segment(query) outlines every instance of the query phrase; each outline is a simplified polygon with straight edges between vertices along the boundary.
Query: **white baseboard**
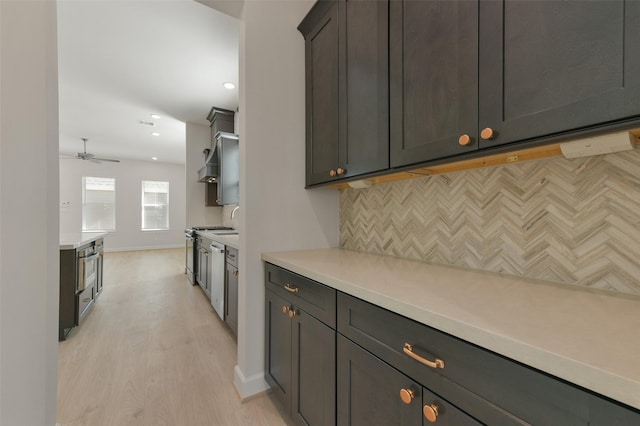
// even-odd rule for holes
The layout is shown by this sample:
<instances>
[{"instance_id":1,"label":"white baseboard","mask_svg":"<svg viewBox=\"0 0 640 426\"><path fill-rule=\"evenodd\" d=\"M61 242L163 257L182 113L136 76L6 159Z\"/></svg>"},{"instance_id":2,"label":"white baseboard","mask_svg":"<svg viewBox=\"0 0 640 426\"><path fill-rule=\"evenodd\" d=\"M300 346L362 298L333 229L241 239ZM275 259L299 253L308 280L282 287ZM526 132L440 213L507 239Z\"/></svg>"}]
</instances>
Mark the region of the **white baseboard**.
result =
<instances>
[{"instance_id":1,"label":"white baseboard","mask_svg":"<svg viewBox=\"0 0 640 426\"><path fill-rule=\"evenodd\" d=\"M244 401L260 394L264 393L271 388L264 378L264 373L259 373L247 378L237 364L234 369L234 386L242 401Z\"/></svg>"}]
</instances>

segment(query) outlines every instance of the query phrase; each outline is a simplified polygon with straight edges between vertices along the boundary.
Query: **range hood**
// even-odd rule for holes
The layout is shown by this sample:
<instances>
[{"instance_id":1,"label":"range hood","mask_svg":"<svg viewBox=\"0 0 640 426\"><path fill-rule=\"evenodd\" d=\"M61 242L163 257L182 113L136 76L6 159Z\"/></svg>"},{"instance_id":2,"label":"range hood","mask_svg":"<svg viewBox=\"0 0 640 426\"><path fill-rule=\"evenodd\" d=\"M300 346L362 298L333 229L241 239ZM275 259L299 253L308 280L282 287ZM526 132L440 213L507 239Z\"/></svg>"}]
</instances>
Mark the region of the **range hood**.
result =
<instances>
[{"instance_id":1,"label":"range hood","mask_svg":"<svg viewBox=\"0 0 640 426\"><path fill-rule=\"evenodd\" d=\"M219 167L218 154L215 143L211 149L206 149L202 152L205 154L206 158L204 167L200 168L197 173L199 182L212 183L217 181Z\"/></svg>"},{"instance_id":2,"label":"range hood","mask_svg":"<svg viewBox=\"0 0 640 426\"><path fill-rule=\"evenodd\" d=\"M197 173L199 182L210 183L218 182L219 171L220 167L220 160L219 160L221 148L216 140L219 134L224 132L233 133L234 129L234 111L213 107L206 118L211 124L211 142L210 149L204 149L205 161L205 165Z\"/></svg>"}]
</instances>

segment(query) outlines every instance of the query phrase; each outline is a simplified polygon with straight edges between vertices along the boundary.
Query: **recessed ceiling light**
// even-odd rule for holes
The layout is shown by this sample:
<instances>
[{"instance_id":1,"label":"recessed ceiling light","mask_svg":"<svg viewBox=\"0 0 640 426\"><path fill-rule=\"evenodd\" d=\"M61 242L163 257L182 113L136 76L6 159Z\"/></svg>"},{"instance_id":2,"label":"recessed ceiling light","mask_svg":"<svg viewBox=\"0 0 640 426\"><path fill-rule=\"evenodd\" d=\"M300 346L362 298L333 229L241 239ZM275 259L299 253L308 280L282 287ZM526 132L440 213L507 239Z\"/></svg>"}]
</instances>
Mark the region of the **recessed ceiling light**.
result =
<instances>
[{"instance_id":1,"label":"recessed ceiling light","mask_svg":"<svg viewBox=\"0 0 640 426\"><path fill-rule=\"evenodd\" d=\"M151 159L155 161L156 160L158 160L158 157L152 157Z\"/></svg>"},{"instance_id":2,"label":"recessed ceiling light","mask_svg":"<svg viewBox=\"0 0 640 426\"><path fill-rule=\"evenodd\" d=\"M223 83L223 85L225 89L231 90L235 88L236 87L234 83L228 82Z\"/></svg>"},{"instance_id":3,"label":"recessed ceiling light","mask_svg":"<svg viewBox=\"0 0 640 426\"><path fill-rule=\"evenodd\" d=\"M151 135L154 136L160 136L160 134L156 132L152 132Z\"/></svg>"},{"instance_id":4,"label":"recessed ceiling light","mask_svg":"<svg viewBox=\"0 0 640 426\"><path fill-rule=\"evenodd\" d=\"M156 119L161 119L161 116L157 114L150 114L151 118Z\"/></svg>"}]
</instances>

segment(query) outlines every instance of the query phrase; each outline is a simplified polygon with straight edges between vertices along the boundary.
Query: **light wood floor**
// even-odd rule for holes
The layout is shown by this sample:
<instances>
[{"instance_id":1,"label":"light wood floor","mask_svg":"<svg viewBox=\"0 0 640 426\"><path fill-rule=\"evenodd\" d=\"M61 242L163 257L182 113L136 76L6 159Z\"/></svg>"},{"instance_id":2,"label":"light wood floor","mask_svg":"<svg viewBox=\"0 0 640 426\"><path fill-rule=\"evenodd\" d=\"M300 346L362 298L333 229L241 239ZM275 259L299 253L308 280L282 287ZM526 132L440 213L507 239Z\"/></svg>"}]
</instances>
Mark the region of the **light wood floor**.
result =
<instances>
[{"instance_id":1,"label":"light wood floor","mask_svg":"<svg viewBox=\"0 0 640 426\"><path fill-rule=\"evenodd\" d=\"M233 370L236 363L236 344L231 333L219 319L199 287L189 285L184 272L184 249L105 253L104 291L83 324L71 333L67 340L59 343L58 422L63 426L106 426L147 425L152 426L269 425L287 425L270 396L266 395L241 403L233 387Z\"/></svg>"}]
</instances>

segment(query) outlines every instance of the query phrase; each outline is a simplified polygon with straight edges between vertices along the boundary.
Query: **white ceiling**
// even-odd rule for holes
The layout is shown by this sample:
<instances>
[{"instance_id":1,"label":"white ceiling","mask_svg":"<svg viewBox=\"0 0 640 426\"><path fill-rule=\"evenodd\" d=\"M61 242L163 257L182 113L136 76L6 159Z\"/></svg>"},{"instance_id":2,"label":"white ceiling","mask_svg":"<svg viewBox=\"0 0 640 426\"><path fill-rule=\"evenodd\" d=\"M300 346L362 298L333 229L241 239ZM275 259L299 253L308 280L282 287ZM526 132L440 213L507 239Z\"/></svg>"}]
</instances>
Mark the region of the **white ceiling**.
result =
<instances>
[{"instance_id":1,"label":"white ceiling","mask_svg":"<svg viewBox=\"0 0 640 426\"><path fill-rule=\"evenodd\" d=\"M63 0L58 2L58 34L60 154L74 154L83 150L81 138L88 138L87 151L97 156L151 161L151 157L158 157L159 162L185 163L185 122L208 124L206 117L212 106L235 110L238 104L238 89L228 90L222 87L223 81L238 84L238 50L239 20L192 0ZM155 127L141 125L138 121L155 122ZM151 112L162 116L158 121L150 117ZM158 132L161 136L152 136L151 132Z\"/></svg>"}]
</instances>

